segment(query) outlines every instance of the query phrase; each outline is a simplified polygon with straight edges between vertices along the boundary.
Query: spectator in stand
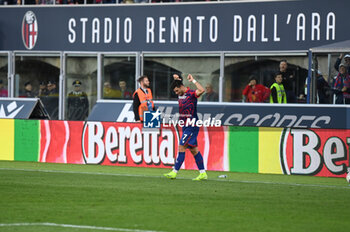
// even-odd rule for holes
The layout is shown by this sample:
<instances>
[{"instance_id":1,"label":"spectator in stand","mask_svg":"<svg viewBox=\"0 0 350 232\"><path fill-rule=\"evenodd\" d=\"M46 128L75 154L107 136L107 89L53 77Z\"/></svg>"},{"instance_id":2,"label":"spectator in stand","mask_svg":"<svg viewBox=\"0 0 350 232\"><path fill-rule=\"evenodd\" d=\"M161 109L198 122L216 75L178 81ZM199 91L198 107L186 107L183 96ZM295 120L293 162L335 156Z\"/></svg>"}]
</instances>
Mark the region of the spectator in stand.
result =
<instances>
[{"instance_id":1,"label":"spectator in stand","mask_svg":"<svg viewBox=\"0 0 350 232\"><path fill-rule=\"evenodd\" d=\"M57 86L55 81L48 81L47 86L47 92L48 90L47 95L50 96L58 96L58 91Z\"/></svg>"},{"instance_id":2,"label":"spectator in stand","mask_svg":"<svg viewBox=\"0 0 350 232\"><path fill-rule=\"evenodd\" d=\"M24 5L38 5L39 4L39 0L23 0L24 1ZM17 1L17 5L22 5L23 4L22 0L18 0Z\"/></svg>"},{"instance_id":3,"label":"spectator in stand","mask_svg":"<svg viewBox=\"0 0 350 232\"><path fill-rule=\"evenodd\" d=\"M331 90L330 86L326 80L324 78L320 70L316 70L316 73L313 68L311 72L315 72L316 81L317 93L317 103L322 104L329 104L330 102L330 98L329 100ZM301 94L299 98L299 100L306 100L308 90L307 89L308 76L307 78L306 76L304 88L304 93Z\"/></svg>"},{"instance_id":4,"label":"spectator in stand","mask_svg":"<svg viewBox=\"0 0 350 232\"><path fill-rule=\"evenodd\" d=\"M330 102L329 95L330 97L330 89L331 89L328 83L323 76L321 72L322 71L317 70L316 73L317 89L318 103L321 104L329 104Z\"/></svg>"},{"instance_id":5,"label":"spectator in stand","mask_svg":"<svg viewBox=\"0 0 350 232\"><path fill-rule=\"evenodd\" d=\"M43 81L42 80L39 84L38 96L37 94L37 96L41 98L42 97L47 96L47 92L48 92L46 83Z\"/></svg>"},{"instance_id":6,"label":"spectator in stand","mask_svg":"<svg viewBox=\"0 0 350 232\"><path fill-rule=\"evenodd\" d=\"M202 101L218 101L219 99L218 94L213 90L213 86L209 83L207 83L205 88L206 92L204 93L202 97Z\"/></svg>"},{"instance_id":7,"label":"spectator in stand","mask_svg":"<svg viewBox=\"0 0 350 232\"><path fill-rule=\"evenodd\" d=\"M0 97L8 97L8 92L7 88L4 87L3 80L0 79Z\"/></svg>"},{"instance_id":8,"label":"spectator in stand","mask_svg":"<svg viewBox=\"0 0 350 232\"><path fill-rule=\"evenodd\" d=\"M344 64L340 64L338 69L339 71L338 75L335 77L334 86L334 91L336 99L335 100L335 104L350 104L350 76L347 72L347 66Z\"/></svg>"},{"instance_id":9,"label":"spectator in stand","mask_svg":"<svg viewBox=\"0 0 350 232\"><path fill-rule=\"evenodd\" d=\"M348 74L350 74L350 54L346 54L345 57L343 53L341 53L339 57L337 59L334 65L335 71L336 69L339 73L339 67L343 58L344 58L345 64L344 64L346 68Z\"/></svg>"},{"instance_id":10,"label":"spectator in stand","mask_svg":"<svg viewBox=\"0 0 350 232\"><path fill-rule=\"evenodd\" d=\"M119 83L119 85L121 93L121 98L124 99L131 99L132 97L132 92L127 88L127 84L126 81L122 80L120 80Z\"/></svg>"},{"instance_id":11,"label":"spectator in stand","mask_svg":"<svg viewBox=\"0 0 350 232\"><path fill-rule=\"evenodd\" d=\"M243 91L243 102L265 102L269 96L270 94L270 89L264 86L265 85L258 84L258 82L257 78L253 75L251 76L250 76L248 85L247 85Z\"/></svg>"},{"instance_id":12,"label":"spectator in stand","mask_svg":"<svg viewBox=\"0 0 350 232\"><path fill-rule=\"evenodd\" d=\"M48 92L44 99L45 99L43 102L46 109L51 119L58 119L58 113L59 95L58 90L55 81L49 81L47 85Z\"/></svg>"},{"instance_id":13,"label":"spectator in stand","mask_svg":"<svg viewBox=\"0 0 350 232\"><path fill-rule=\"evenodd\" d=\"M114 99L121 98L121 91L114 89L112 87L110 83L111 82L106 82L104 83L103 94L103 98L110 99Z\"/></svg>"},{"instance_id":14,"label":"spectator in stand","mask_svg":"<svg viewBox=\"0 0 350 232\"><path fill-rule=\"evenodd\" d=\"M38 0L38 4L43 5L53 5L55 2L55 0Z\"/></svg>"},{"instance_id":15,"label":"spectator in stand","mask_svg":"<svg viewBox=\"0 0 350 232\"><path fill-rule=\"evenodd\" d=\"M294 91L295 79L295 78L291 70L288 69L288 64L286 60L282 60L281 62L280 60L279 70L282 76L282 83L286 93L287 97L287 102L290 103L296 103L296 96Z\"/></svg>"},{"instance_id":16,"label":"spectator in stand","mask_svg":"<svg viewBox=\"0 0 350 232\"><path fill-rule=\"evenodd\" d=\"M115 4L116 2L116 0L102 0L102 3L105 4Z\"/></svg>"},{"instance_id":17,"label":"spectator in stand","mask_svg":"<svg viewBox=\"0 0 350 232\"><path fill-rule=\"evenodd\" d=\"M34 98L35 96L35 95L32 90L33 87L32 86L31 81L30 83L29 81L25 83L24 86L24 91L22 95L22 97L30 98Z\"/></svg>"},{"instance_id":18,"label":"spectator in stand","mask_svg":"<svg viewBox=\"0 0 350 232\"><path fill-rule=\"evenodd\" d=\"M56 0L56 4L66 4L70 5L77 4L85 4L85 1L83 0ZM100 2L89 0L86 1L87 4L100 3Z\"/></svg>"},{"instance_id":19,"label":"spectator in stand","mask_svg":"<svg viewBox=\"0 0 350 232\"><path fill-rule=\"evenodd\" d=\"M283 78L281 72L277 72L275 75L275 83L272 84L270 88L271 92L270 97L270 103L287 103L287 98L286 93L284 87L282 83Z\"/></svg>"},{"instance_id":20,"label":"spectator in stand","mask_svg":"<svg viewBox=\"0 0 350 232\"><path fill-rule=\"evenodd\" d=\"M71 120L84 120L87 118L89 110L89 106L88 97L86 93L81 90L82 81L77 80L72 83L74 87L73 91L68 94L68 99L67 103L68 107L68 119Z\"/></svg>"}]
</instances>

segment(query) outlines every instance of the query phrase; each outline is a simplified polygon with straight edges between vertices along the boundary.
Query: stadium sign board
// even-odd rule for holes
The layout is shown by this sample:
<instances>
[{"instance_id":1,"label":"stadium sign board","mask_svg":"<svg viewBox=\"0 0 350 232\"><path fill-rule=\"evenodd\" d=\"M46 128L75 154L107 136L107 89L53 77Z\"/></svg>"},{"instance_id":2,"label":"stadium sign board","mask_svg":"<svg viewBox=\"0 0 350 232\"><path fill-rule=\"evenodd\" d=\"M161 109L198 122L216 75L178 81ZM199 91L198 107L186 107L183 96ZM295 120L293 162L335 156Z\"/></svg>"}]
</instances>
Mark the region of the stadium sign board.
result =
<instances>
[{"instance_id":1,"label":"stadium sign board","mask_svg":"<svg viewBox=\"0 0 350 232\"><path fill-rule=\"evenodd\" d=\"M259 103L255 104L231 103L222 104L216 103L198 103L198 115L201 120L211 119L220 120L222 125L227 126L235 125L240 126L273 127L300 128L321 128L344 129L350 129L350 107L345 105L316 105L294 104L282 105L284 104L267 104ZM108 101L101 100L96 103L89 116L88 121L132 122L134 122L134 115L132 107L132 102ZM159 102L155 101L155 106L162 114L162 122L175 119L170 116L177 117L178 109L178 102Z\"/></svg>"},{"instance_id":2,"label":"stadium sign board","mask_svg":"<svg viewBox=\"0 0 350 232\"><path fill-rule=\"evenodd\" d=\"M336 4L330 4L326 1L310 0L293 0L289 1L244 2L238 1L214 3L186 4L147 4L86 6L48 6L0 7L0 33L1 37L0 50L26 50L51 51L195 51L286 51L295 50L299 51L332 43L348 40L347 26L350 4L349 0L338 0Z\"/></svg>"}]
</instances>

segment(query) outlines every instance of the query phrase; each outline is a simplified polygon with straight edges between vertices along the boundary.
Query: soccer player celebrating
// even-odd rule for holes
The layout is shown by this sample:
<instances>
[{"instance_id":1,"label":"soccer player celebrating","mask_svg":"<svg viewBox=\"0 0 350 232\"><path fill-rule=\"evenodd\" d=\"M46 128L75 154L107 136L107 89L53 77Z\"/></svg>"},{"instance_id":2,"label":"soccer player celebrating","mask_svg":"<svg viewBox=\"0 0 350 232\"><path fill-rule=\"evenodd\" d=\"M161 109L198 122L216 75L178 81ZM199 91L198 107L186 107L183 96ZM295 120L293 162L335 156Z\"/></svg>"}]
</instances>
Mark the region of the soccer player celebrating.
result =
<instances>
[{"instance_id":1,"label":"soccer player celebrating","mask_svg":"<svg viewBox=\"0 0 350 232\"><path fill-rule=\"evenodd\" d=\"M187 79L195 85L197 89L193 90L188 87L186 88L183 84L182 80L177 74L173 74L174 80L172 84L171 83L171 88L178 96L180 120L183 120L185 126L181 128L183 132L180 141L178 149L178 155L175 164L174 169L170 172L163 175L170 179L175 179L180 168L185 158L185 152L188 147L195 159L198 168L200 172L199 176L192 180L198 181L205 180L209 179L208 178L204 166L203 158L197 147L197 138L199 130L199 127L195 126L195 124L187 125L185 124L190 120L198 120L197 111L197 98L203 94L205 90L201 84L193 78L191 74L188 75Z\"/></svg>"}]
</instances>

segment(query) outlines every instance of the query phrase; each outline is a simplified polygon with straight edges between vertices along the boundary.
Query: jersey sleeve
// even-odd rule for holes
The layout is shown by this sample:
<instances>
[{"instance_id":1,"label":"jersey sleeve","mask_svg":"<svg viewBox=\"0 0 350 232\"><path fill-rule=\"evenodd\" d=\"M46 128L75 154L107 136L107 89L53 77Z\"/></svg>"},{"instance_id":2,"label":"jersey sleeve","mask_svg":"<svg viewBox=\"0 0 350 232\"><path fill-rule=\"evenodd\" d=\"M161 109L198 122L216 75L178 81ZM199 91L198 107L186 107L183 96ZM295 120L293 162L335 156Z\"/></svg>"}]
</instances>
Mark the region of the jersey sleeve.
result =
<instances>
[{"instance_id":1,"label":"jersey sleeve","mask_svg":"<svg viewBox=\"0 0 350 232\"><path fill-rule=\"evenodd\" d=\"M191 90L191 97L195 98L199 98L199 96L197 96L196 91L197 90Z\"/></svg>"}]
</instances>

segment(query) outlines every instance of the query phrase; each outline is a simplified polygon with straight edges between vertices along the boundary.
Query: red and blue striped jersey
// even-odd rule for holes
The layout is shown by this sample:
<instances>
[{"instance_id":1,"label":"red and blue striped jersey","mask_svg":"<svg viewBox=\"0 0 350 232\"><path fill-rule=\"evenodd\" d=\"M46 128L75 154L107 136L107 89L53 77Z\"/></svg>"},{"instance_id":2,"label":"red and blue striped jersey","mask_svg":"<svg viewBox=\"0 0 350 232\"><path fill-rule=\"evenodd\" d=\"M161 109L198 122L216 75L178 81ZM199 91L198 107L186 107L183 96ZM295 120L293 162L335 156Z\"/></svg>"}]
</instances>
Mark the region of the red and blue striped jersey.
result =
<instances>
[{"instance_id":1,"label":"red and blue striped jersey","mask_svg":"<svg viewBox=\"0 0 350 232\"><path fill-rule=\"evenodd\" d=\"M190 119L195 118L196 120L198 119L197 112L197 100L198 96L196 95L196 91L192 89L187 88L186 93L185 91L184 95L178 97L179 107L179 112L180 116L179 119L184 121L185 123L188 118Z\"/></svg>"}]
</instances>

